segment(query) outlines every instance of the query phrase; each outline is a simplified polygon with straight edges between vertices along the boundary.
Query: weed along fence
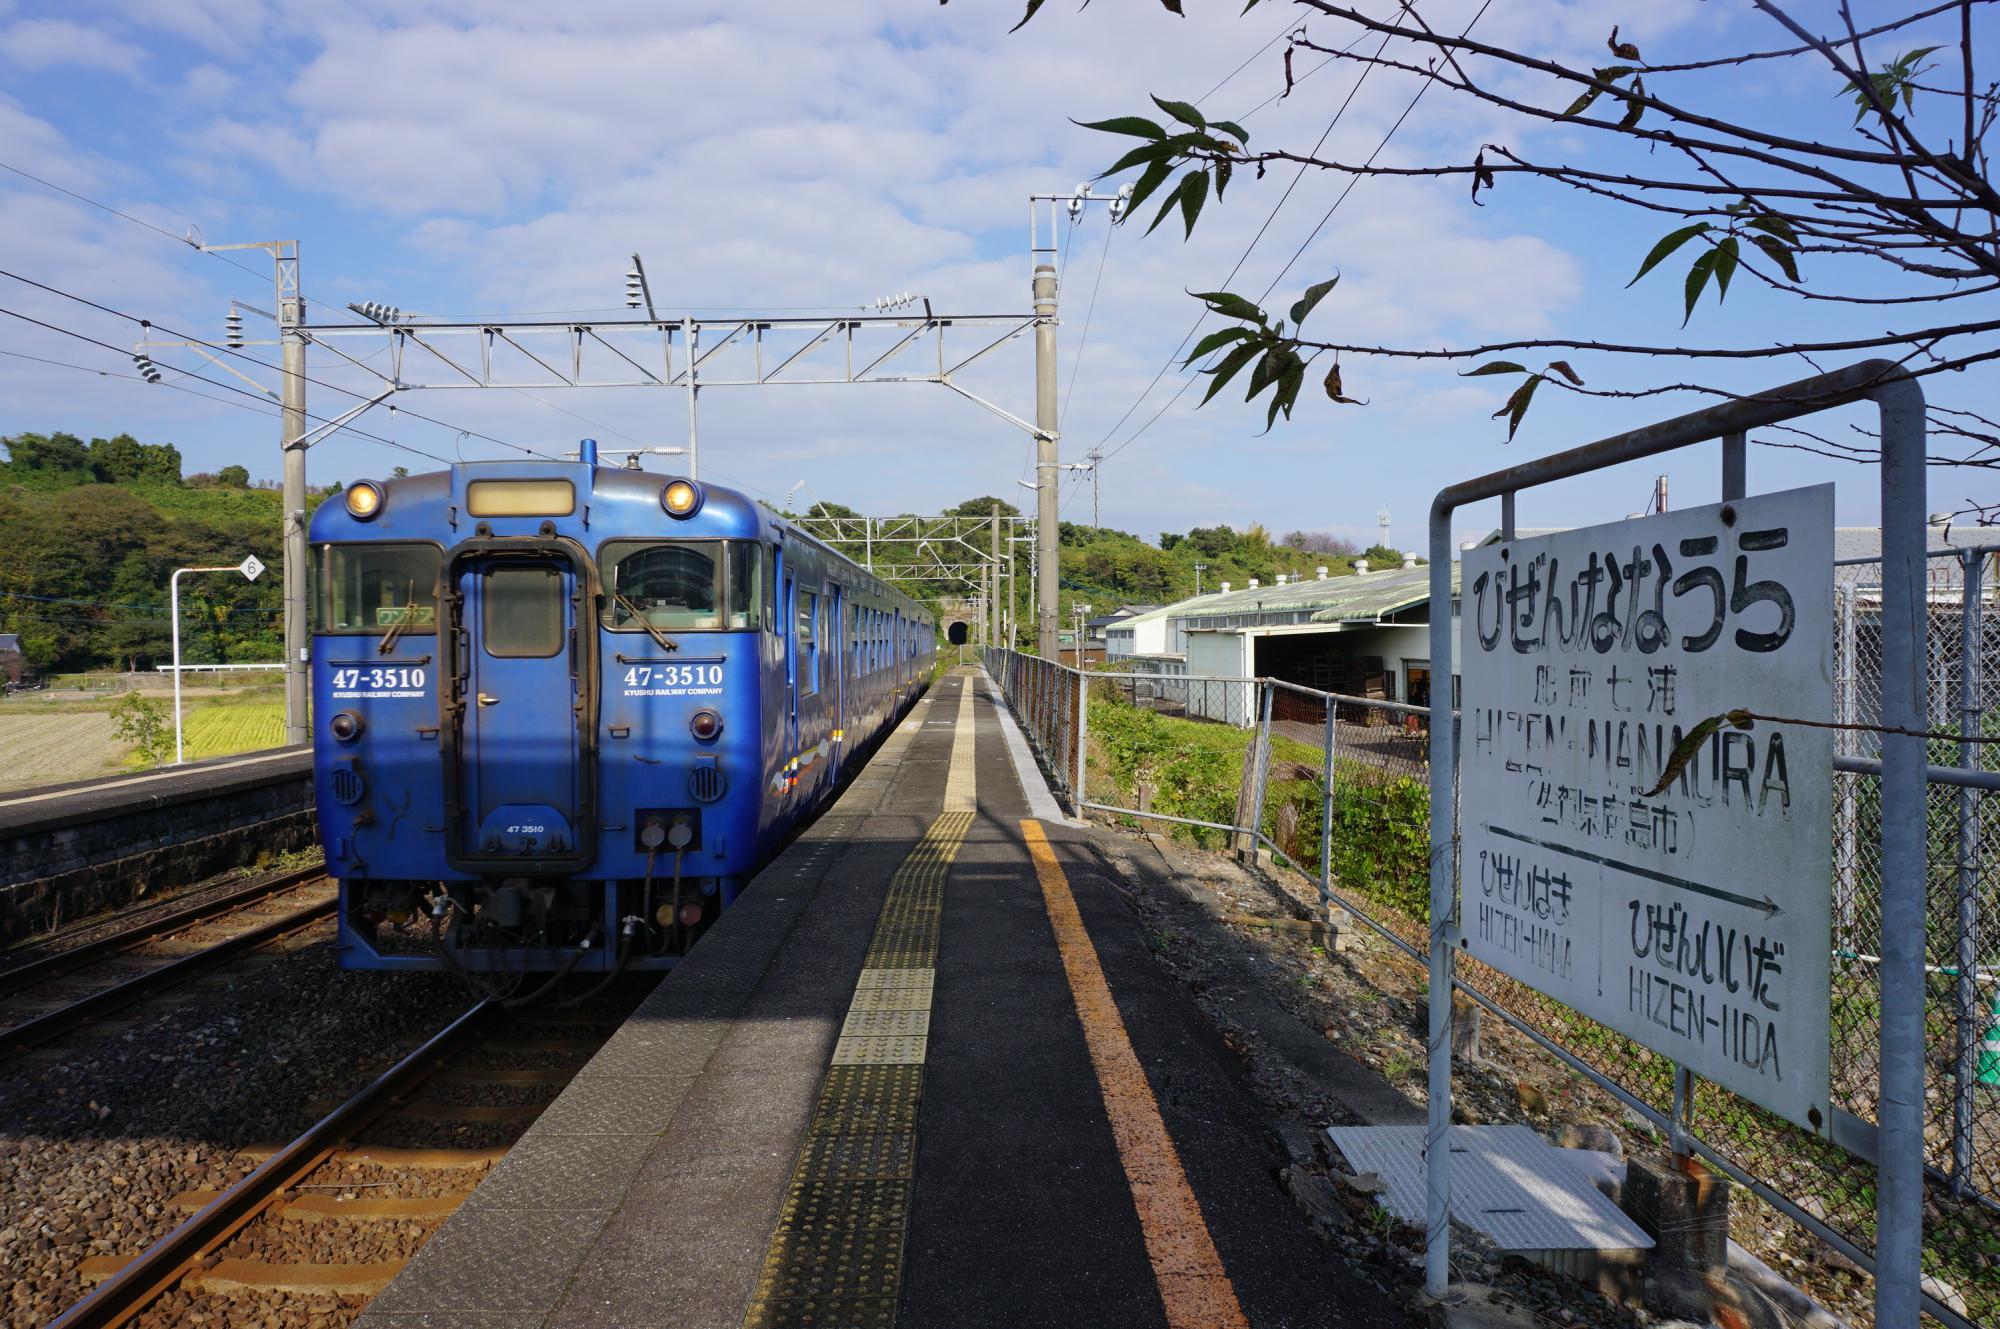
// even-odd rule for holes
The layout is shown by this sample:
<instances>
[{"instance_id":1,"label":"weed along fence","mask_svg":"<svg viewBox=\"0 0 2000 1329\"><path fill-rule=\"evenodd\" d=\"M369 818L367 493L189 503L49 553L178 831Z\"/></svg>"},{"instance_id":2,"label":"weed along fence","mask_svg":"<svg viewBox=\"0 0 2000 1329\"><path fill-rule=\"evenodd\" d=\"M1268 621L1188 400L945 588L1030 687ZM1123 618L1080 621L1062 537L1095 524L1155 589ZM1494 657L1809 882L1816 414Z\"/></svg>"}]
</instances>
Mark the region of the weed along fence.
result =
<instances>
[{"instance_id":1,"label":"weed along fence","mask_svg":"<svg viewBox=\"0 0 2000 1329\"><path fill-rule=\"evenodd\" d=\"M1448 489L1434 512L1431 670L1462 685L1462 713L1439 725L1425 708L1329 694L1278 681L1079 671L998 649L984 659L1061 791L1082 811L1146 823L1207 849L1258 847L1315 881L1335 924L1349 914L1431 970L1430 990L1452 990L1521 1031L1653 1126L1677 1158L1705 1162L1875 1276L1878 1325L1915 1326L1920 1310L1951 1327L2000 1324L2000 805L2000 612L1993 544L1925 549L1920 397L1890 364L1872 362ZM1835 558L1830 487L1748 496L1745 432L1809 412L1872 399L1882 407L1883 538L1869 556ZM1514 539L1514 492L1710 439L1722 442L1724 502L1550 537ZM1452 509L1500 498L1500 542L1466 553L1458 618L1451 613ZM1429 1140L1440 1140L1451 1106L1450 1006L1432 1002ZM1444 1289L1449 1172L1430 1171L1432 1291ZM1626 599L1607 599L1613 567Z\"/></svg>"}]
</instances>

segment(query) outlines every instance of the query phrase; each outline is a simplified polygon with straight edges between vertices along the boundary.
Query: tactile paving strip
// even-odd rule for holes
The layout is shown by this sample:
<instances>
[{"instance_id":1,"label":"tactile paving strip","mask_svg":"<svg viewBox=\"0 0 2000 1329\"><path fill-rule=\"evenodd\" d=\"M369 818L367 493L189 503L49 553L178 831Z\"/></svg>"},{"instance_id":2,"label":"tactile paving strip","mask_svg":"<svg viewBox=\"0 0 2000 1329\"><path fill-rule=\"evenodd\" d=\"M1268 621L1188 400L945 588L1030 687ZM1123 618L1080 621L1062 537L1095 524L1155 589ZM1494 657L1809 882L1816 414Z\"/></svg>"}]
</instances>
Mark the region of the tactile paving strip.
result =
<instances>
[{"instance_id":1,"label":"tactile paving strip","mask_svg":"<svg viewBox=\"0 0 2000 1329\"><path fill-rule=\"evenodd\" d=\"M945 879L974 821L969 761L971 698L969 687L963 694L945 808L892 878L856 989L744 1321L745 1329L894 1325L900 1282Z\"/></svg>"}]
</instances>

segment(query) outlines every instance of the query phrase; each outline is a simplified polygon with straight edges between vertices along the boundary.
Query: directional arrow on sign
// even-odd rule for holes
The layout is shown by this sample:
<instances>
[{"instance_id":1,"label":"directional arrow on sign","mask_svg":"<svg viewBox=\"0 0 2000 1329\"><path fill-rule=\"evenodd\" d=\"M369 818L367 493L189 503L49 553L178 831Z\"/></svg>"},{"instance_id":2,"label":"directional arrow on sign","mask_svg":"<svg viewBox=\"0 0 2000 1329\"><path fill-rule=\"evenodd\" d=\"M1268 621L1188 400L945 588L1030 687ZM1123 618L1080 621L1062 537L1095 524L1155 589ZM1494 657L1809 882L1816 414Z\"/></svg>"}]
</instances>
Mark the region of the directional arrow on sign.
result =
<instances>
[{"instance_id":1,"label":"directional arrow on sign","mask_svg":"<svg viewBox=\"0 0 2000 1329\"><path fill-rule=\"evenodd\" d=\"M1688 891L1762 912L1768 919L1783 912L1782 907L1767 895L1760 900L1658 871L1626 863L1588 851L1529 836L1501 827L1488 825L1485 829L1492 834L1637 876L1674 888Z\"/></svg>"}]
</instances>

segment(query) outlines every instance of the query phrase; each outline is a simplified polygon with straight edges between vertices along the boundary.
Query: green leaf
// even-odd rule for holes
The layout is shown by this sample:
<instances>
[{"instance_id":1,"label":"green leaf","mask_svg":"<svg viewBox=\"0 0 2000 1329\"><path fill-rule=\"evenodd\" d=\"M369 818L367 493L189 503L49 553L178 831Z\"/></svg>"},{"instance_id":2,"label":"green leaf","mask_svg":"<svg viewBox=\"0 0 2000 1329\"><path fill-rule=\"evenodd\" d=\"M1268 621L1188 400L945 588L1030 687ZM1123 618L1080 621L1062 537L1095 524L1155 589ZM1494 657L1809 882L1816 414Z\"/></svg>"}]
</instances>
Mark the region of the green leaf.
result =
<instances>
[{"instance_id":1,"label":"green leaf","mask_svg":"<svg viewBox=\"0 0 2000 1329\"><path fill-rule=\"evenodd\" d=\"M1508 442L1512 441L1526 413L1535 390L1543 380L1543 375L1535 374L1524 380L1514 391L1502 408L1494 413L1492 418L1499 418L1504 414L1508 420Z\"/></svg>"},{"instance_id":2,"label":"green leaf","mask_svg":"<svg viewBox=\"0 0 2000 1329\"><path fill-rule=\"evenodd\" d=\"M1217 120L1210 123L1210 128L1230 135L1241 144L1247 145L1249 138L1247 132L1238 124L1231 121Z\"/></svg>"},{"instance_id":3,"label":"green leaf","mask_svg":"<svg viewBox=\"0 0 2000 1329\"><path fill-rule=\"evenodd\" d=\"M1254 357L1260 354L1261 346L1255 342L1246 342L1236 348L1218 364L1211 369L1202 371L1212 376L1212 382L1200 404L1204 405L1215 396L1220 389Z\"/></svg>"},{"instance_id":4,"label":"green leaf","mask_svg":"<svg viewBox=\"0 0 2000 1329\"><path fill-rule=\"evenodd\" d=\"M1281 367L1281 348L1273 343L1258 361L1252 373L1244 398L1246 402L1252 400L1267 386L1277 378Z\"/></svg>"},{"instance_id":5,"label":"green leaf","mask_svg":"<svg viewBox=\"0 0 2000 1329\"><path fill-rule=\"evenodd\" d=\"M1464 372L1459 376L1473 377L1505 373L1527 373L1525 366L1510 361L1495 361Z\"/></svg>"},{"instance_id":6,"label":"green leaf","mask_svg":"<svg viewBox=\"0 0 2000 1329\"><path fill-rule=\"evenodd\" d=\"M1292 415L1292 410L1303 380L1303 364L1294 356L1277 381L1277 390L1273 395L1267 412L1266 433L1273 427L1277 415L1281 409L1289 421Z\"/></svg>"},{"instance_id":7,"label":"green leaf","mask_svg":"<svg viewBox=\"0 0 2000 1329\"><path fill-rule=\"evenodd\" d=\"M1138 209L1171 175L1174 163L1165 159L1155 161L1140 177L1121 217L1121 221L1136 214Z\"/></svg>"},{"instance_id":8,"label":"green leaf","mask_svg":"<svg viewBox=\"0 0 2000 1329\"><path fill-rule=\"evenodd\" d=\"M1628 288L1642 278L1651 270L1689 240L1711 229L1709 223L1696 223L1672 232L1663 237L1648 254L1634 278L1627 284Z\"/></svg>"},{"instance_id":9,"label":"green leaf","mask_svg":"<svg viewBox=\"0 0 2000 1329\"><path fill-rule=\"evenodd\" d=\"M1184 239L1190 236L1207 197L1210 181L1207 171L1193 172L1183 183L1181 191L1181 209L1184 222Z\"/></svg>"},{"instance_id":10,"label":"green leaf","mask_svg":"<svg viewBox=\"0 0 2000 1329\"><path fill-rule=\"evenodd\" d=\"M1634 128L1640 120L1645 108L1643 79L1635 79L1632 88L1633 97L1627 101L1627 107L1619 122L1619 128L1628 130Z\"/></svg>"},{"instance_id":11,"label":"green leaf","mask_svg":"<svg viewBox=\"0 0 2000 1329\"><path fill-rule=\"evenodd\" d=\"M1224 345L1251 335L1250 330L1240 326L1236 326L1212 332L1201 340L1183 362L1184 368Z\"/></svg>"},{"instance_id":12,"label":"green leaf","mask_svg":"<svg viewBox=\"0 0 2000 1329\"><path fill-rule=\"evenodd\" d=\"M1017 31L1032 19L1045 2L1045 0L1027 0L1026 11L1022 18L1009 32Z\"/></svg>"},{"instance_id":13,"label":"green leaf","mask_svg":"<svg viewBox=\"0 0 2000 1329\"><path fill-rule=\"evenodd\" d=\"M1219 202L1222 198L1226 187L1233 175L1233 164L1226 160L1218 160L1214 163L1215 183L1215 196Z\"/></svg>"},{"instance_id":14,"label":"green leaf","mask_svg":"<svg viewBox=\"0 0 2000 1329\"><path fill-rule=\"evenodd\" d=\"M1228 292L1194 293L1196 298L1206 303L1212 311L1222 316L1260 323L1266 322L1266 315L1257 305L1245 298Z\"/></svg>"},{"instance_id":15,"label":"green leaf","mask_svg":"<svg viewBox=\"0 0 2000 1329\"><path fill-rule=\"evenodd\" d=\"M1084 128L1104 132L1162 140L1166 135L1165 129L1158 124L1142 117L1134 116L1122 116L1096 122L1073 122Z\"/></svg>"},{"instance_id":16,"label":"green leaf","mask_svg":"<svg viewBox=\"0 0 2000 1329\"><path fill-rule=\"evenodd\" d=\"M1145 233L1149 236L1174 209L1189 186L1189 181L1201 172L1191 171L1182 177L1179 183L1162 204L1153 221Z\"/></svg>"},{"instance_id":17,"label":"green leaf","mask_svg":"<svg viewBox=\"0 0 2000 1329\"><path fill-rule=\"evenodd\" d=\"M1714 272L1717 251L1711 248L1695 260L1687 275L1684 288L1686 304L1683 326L1687 323L1703 289Z\"/></svg>"},{"instance_id":18,"label":"green leaf","mask_svg":"<svg viewBox=\"0 0 2000 1329\"><path fill-rule=\"evenodd\" d=\"M1783 270L1789 280L1796 284L1800 279L1794 256L1790 250L1780 241L1770 235L1750 235L1751 241L1776 264Z\"/></svg>"},{"instance_id":19,"label":"green leaf","mask_svg":"<svg viewBox=\"0 0 2000 1329\"><path fill-rule=\"evenodd\" d=\"M1718 303L1726 299L1727 288L1740 261L1739 240L1732 234L1716 246L1715 278L1718 286Z\"/></svg>"},{"instance_id":20,"label":"green leaf","mask_svg":"<svg viewBox=\"0 0 2000 1329\"><path fill-rule=\"evenodd\" d=\"M1575 386L1580 387L1584 386L1584 382L1567 361L1560 360L1549 363L1548 369L1560 374Z\"/></svg>"},{"instance_id":21,"label":"green leaf","mask_svg":"<svg viewBox=\"0 0 2000 1329\"><path fill-rule=\"evenodd\" d=\"M1340 279L1337 274L1335 277L1308 287L1301 298L1292 305L1289 312L1290 318L1295 325L1301 325L1316 306L1337 284Z\"/></svg>"},{"instance_id":22,"label":"green leaf","mask_svg":"<svg viewBox=\"0 0 2000 1329\"><path fill-rule=\"evenodd\" d=\"M1117 174L1133 166L1158 160L1171 161L1178 151L1174 142L1164 141L1143 143L1133 148L1099 175L1100 179Z\"/></svg>"},{"instance_id":23,"label":"green leaf","mask_svg":"<svg viewBox=\"0 0 2000 1329\"><path fill-rule=\"evenodd\" d=\"M1197 129L1207 129L1208 123L1196 107L1189 103L1159 98L1156 94L1152 99L1160 109L1171 115L1176 119Z\"/></svg>"},{"instance_id":24,"label":"green leaf","mask_svg":"<svg viewBox=\"0 0 2000 1329\"><path fill-rule=\"evenodd\" d=\"M1796 246L1798 242L1797 235L1788 221L1780 215L1766 213L1751 219L1747 225L1753 229L1763 231L1778 238L1789 245Z\"/></svg>"},{"instance_id":25,"label":"green leaf","mask_svg":"<svg viewBox=\"0 0 2000 1329\"><path fill-rule=\"evenodd\" d=\"M1166 10L1178 16L1184 16L1182 4L1184 0L1159 0Z\"/></svg>"}]
</instances>

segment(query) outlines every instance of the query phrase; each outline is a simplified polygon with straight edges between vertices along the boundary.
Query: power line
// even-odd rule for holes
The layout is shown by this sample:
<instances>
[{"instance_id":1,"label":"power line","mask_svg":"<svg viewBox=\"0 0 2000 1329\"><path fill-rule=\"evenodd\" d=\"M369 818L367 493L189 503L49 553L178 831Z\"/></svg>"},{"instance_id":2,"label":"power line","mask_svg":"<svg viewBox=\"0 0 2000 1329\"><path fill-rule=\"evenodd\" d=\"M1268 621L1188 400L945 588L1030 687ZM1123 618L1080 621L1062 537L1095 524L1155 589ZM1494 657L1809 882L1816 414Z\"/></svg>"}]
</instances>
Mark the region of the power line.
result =
<instances>
[{"instance_id":1,"label":"power line","mask_svg":"<svg viewBox=\"0 0 2000 1329\"><path fill-rule=\"evenodd\" d=\"M1296 263L1352 191L1361 177L1357 174L1349 176L1343 188L1330 207L1312 229L1306 238L1259 297L1259 305L1265 299ZM1363 169L1372 164L1385 149L1420 101L1431 84L1429 80L1425 80L1397 118L1386 132L1381 140L1363 164ZM1180 387L1162 408L1151 417L1137 430L1107 456L1112 457L1121 452L1143 434L1167 412L1198 379L1191 376L1184 379ZM1469 21L1461 33L1461 37L1468 34L1490 6L1492 0L1485 0ZM1371 63L1363 71L1340 110L1343 113L1362 83L1375 66ZM1382 45L1378 47L1378 57L1386 45L1389 37L1385 34ZM1299 175L1294 180L1294 186L1308 168L1302 164ZM1230 278L1225 280L1224 287L1226 288L1228 280L1233 279L1236 270L1232 270ZM1320 142L1323 144L1327 135L1323 134ZM1336 113L1335 121L1338 121L1340 113ZM1318 149L1316 145L1313 155L1317 155ZM1256 239L1252 240L1252 249L1256 243ZM1258 234L1259 239L1263 233L1261 229ZM1236 267L1241 268L1241 260ZM1197 319L1197 329L1201 320ZM1186 337L1181 344L1186 345ZM1279 206L1285 201L1281 198ZM1329 125L1328 134L1333 126ZM1291 191L1288 187L1287 198ZM1246 250L1245 259L1249 256ZM1112 432L1117 431L1115 425ZM1203 318L1207 317L1204 311Z\"/></svg>"},{"instance_id":2,"label":"power line","mask_svg":"<svg viewBox=\"0 0 2000 1329\"><path fill-rule=\"evenodd\" d=\"M1208 311L1204 308L1140 395L1104 435L1097 445L1100 449L1143 404L1173 366L1181 351L1194 336L1208 316ZM1261 241L1306 174L1310 165L1302 163L1291 181L1230 271L1216 289L1226 289ZM1345 98L1332 116L1310 155L1316 155L1344 115L1375 66L1371 63L1366 65ZM1388 43L1389 37L1385 34L1377 52L1378 57ZM1350 52L1363 38L1358 36L1346 49ZM1175 394L1175 400L1187 389L1185 383ZM1126 446L1122 444L1112 455Z\"/></svg>"},{"instance_id":3,"label":"power line","mask_svg":"<svg viewBox=\"0 0 2000 1329\"><path fill-rule=\"evenodd\" d=\"M1067 390L1058 414L1058 430L1062 420L1066 418L1068 405L1073 395L1088 339L1094 308L1104 271L1112 235L1116 224L1107 223L1105 230L1105 240L1100 253L1100 261L1093 284Z\"/></svg>"},{"instance_id":4,"label":"power line","mask_svg":"<svg viewBox=\"0 0 2000 1329\"><path fill-rule=\"evenodd\" d=\"M124 355L130 354L118 346L56 324L48 322L0 305L0 313L63 335ZM334 428L407 452L449 465L448 459L347 424L340 424ZM246 389L189 371L175 368L173 372L248 398L262 405L268 399ZM330 419L301 412L309 420L324 424L333 424Z\"/></svg>"},{"instance_id":5,"label":"power line","mask_svg":"<svg viewBox=\"0 0 2000 1329\"><path fill-rule=\"evenodd\" d=\"M217 344L173 328L108 306L91 299L5 269L0 269L0 275L147 328L156 328L165 333L211 351L231 356L282 374L288 373L283 367L253 356L242 350ZM473 430L405 408L396 407L402 413L463 435L476 438L553 461L561 460L538 450ZM299 374L303 381L365 401L367 394L305 374Z\"/></svg>"}]
</instances>

